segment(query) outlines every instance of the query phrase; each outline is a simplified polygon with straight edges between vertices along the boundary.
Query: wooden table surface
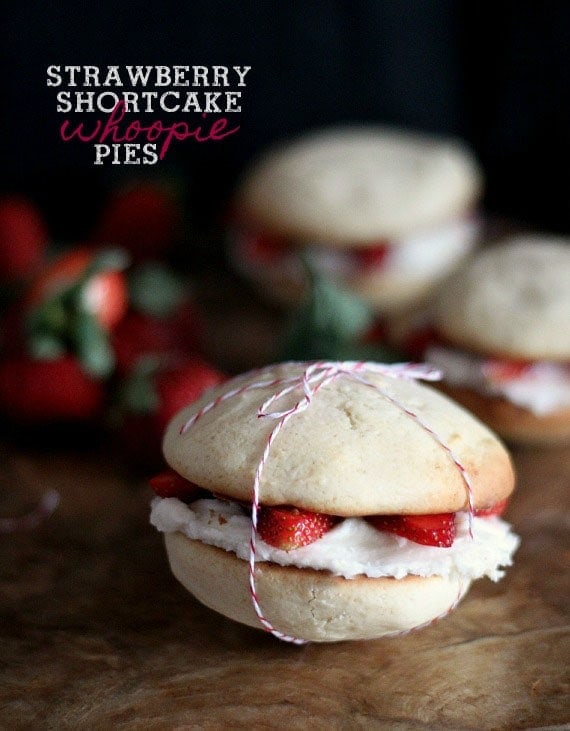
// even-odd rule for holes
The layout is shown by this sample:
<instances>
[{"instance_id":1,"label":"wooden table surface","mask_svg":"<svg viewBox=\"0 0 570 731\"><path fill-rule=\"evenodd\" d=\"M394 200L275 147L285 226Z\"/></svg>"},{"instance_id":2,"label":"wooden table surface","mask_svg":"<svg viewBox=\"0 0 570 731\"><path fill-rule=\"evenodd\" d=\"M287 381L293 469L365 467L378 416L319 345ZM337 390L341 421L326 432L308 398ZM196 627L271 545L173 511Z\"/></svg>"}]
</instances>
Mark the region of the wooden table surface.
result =
<instances>
[{"instance_id":1,"label":"wooden table surface","mask_svg":"<svg viewBox=\"0 0 570 731\"><path fill-rule=\"evenodd\" d=\"M107 439L85 440L71 448L1 442L0 517L22 513L51 488L59 491L60 503L53 515L36 529L0 536L0 627L2 667L0 677L0 729L174 729L263 728L316 729L499 729L568 727L570 720L569 540L570 448L513 450L519 488L506 516L523 539L514 564L502 582L478 581L453 615L429 628L397 639L295 647L220 617L197 603L170 575L160 535L148 523L150 493L145 480L122 461L119 448ZM257 340L256 326L242 331ZM224 342L222 323L217 337Z\"/></svg>"}]
</instances>

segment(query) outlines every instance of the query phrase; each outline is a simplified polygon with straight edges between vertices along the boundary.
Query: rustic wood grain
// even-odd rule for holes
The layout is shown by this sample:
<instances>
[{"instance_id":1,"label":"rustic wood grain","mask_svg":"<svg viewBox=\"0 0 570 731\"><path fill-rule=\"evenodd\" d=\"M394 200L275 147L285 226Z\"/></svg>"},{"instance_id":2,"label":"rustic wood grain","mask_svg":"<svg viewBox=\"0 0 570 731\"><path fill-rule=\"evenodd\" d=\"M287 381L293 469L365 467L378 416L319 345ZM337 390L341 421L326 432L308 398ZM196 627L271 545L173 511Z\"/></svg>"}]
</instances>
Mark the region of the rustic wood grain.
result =
<instances>
[{"instance_id":1,"label":"rustic wood grain","mask_svg":"<svg viewBox=\"0 0 570 731\"><path fill-rule=\"evenodd\" d=\"M148 524L150 494L145 479L126 464L113 440L84 434L69 448L33 441L25 445L7 437L0 444L0 516L19 515L31 507L51 487L62 497L56 512L36 530L0 536L0 729L396 729L503 729L565 727L570 723L569 534L570 448L515 450L519 489L506 515L523 539L514 565L500 584L479 580L453 615L431 627L405 637L375 641L294 647L215 615L189 596L169 573L160 535ZM247 337L260 344L253 360L264 361L268 352L263 325L243 328ZM235 357L227 353L229 370L243 366ZM217 347L223 350L224 335L220 333ZM238 314L225 333L237 326Z\"/></svg>"},{"instance_id":2,"label":"rustic wood grain","mask_svg":"<svg viewBox=\"0 0 570 731\"><path fill-rule=\"evenodd\" d=\"M508 515L524 539L514 566L501 583L478 582L455 613L432 628L398 639L296 648L222 618L202 607L178 586L168 570L160 536L147 524L149 495L145 482L112 458L105 444L92 451L37 451L5 445L1 508L4 515L23 510L51 486L61 493L60 507L41 527L30 532L0 537L2 666L0 674L0 728L117 728L136 729L207 728L356 728L527 728L570 723L568 661L570 654L570 632L568 626L568 510L570 478L570 451L566 449L515 452L520 487Z\"/></svg>"}]
</instances>

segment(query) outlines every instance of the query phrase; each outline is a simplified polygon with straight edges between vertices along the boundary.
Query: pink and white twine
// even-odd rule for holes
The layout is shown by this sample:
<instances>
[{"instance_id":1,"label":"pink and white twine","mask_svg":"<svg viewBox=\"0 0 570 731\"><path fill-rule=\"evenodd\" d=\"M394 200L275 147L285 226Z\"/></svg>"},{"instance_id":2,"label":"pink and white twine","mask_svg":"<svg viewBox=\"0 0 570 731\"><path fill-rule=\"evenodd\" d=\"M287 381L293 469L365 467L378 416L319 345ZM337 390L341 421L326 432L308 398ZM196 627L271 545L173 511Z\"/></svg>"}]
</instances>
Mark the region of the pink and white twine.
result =
<instances>
[{"instance_id":1,"label":"pink and white twine","mask_svg":"<svg viewBox=\"0 0 570 731\"><path fill-rule=\"evenodd\" d=\"M452 450L420 416L389 394L377 384L366 378L369 374L380 375L396 379L436 381L441 378L440 372L427 364L411 363L384 364L360 361L350 361L338 362L321 361L308 364L301 375L263 380L263 375L271 366L255 371L260 379L226 391L200 409L179 430L183 435L203 416L222 403L245 392L261 389L274 388L279 389L258 408L257 418L271 418L277 422L268 437L253 479L249 565L249 590L253 607L262 627L279 639L299 645L306 644L307 640L291 636L278 630L265 616L259 602L255 578L257 531L262 475L270 454L271 448L279 433L290 419L308 408L321 388L340 378L348 378L371 388L413 420L437 442L457 468L465 486L469 511L469 532L472 537L472 518L474 509L471 483L467 471ZM270 410L278 401L300 388L304 394L292 407L282 410ZM457 597L449 609L438 617L415 628L419 629L436 621L453 610L463 595L461 586ZM397 630L393 635L406 634Z\"/></svg>"}]
</instances>

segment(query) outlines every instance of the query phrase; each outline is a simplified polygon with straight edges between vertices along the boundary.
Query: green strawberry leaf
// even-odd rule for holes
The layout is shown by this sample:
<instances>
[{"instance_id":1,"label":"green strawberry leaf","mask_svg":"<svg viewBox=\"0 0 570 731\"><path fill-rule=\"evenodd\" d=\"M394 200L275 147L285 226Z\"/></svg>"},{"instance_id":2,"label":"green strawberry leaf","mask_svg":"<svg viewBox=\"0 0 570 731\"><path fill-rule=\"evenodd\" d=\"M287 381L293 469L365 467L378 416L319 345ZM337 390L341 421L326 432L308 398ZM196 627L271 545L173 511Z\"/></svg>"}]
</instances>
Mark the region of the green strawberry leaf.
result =
<instances>
[{"instance_id":1,"label":"green strawberry leaf","mask_svg":"<svg viewBox=\"0 0 570 731\"><path fill-rule=\"evenodd\" d=\"M75 352L88 372L98 377L107 377L113 372L115 362L108 335L92 314L84 311L84 289L91 279L100 272L125 269L129 262L128 256L123 250L116 248L109 248L97 252L85 270L76 280L58 290L34 307L27 315L26 326L28 348L36 358L51 358L68 351Z\"/></svg>"},{"instance_id":2,"label":"green strawberry leaf","mask_svg":"<svg viewBox=\"0 0 570 731\"><path fill-rule=\"evenodd\" d=\"M29 340L28 349L32 358L40 360L54 360L64 355L66 351L64 343L58 338L52 336L48 333L37 332L34 337Z\"/></svg>"},{"instance_id":3,"label":"green strawberry leaf","mask_svg":"<svg viewBox=\"0 0 570 731\"><path fill-rule=\"evenodd\" d=\"M375 360L381 362L395 362L400 360L396 352L383 345L369 345L361 341L362 335L372 323L375 316L370 307L356 295L344 289L320 274L314 271L308 258L303 258L308 276L309 291L304 301L293 315L278 355L280 360L311 360L320 359L343 360Z\"/></svg>"},{"instance_id":4,"label":"green strawberry leaf","mask_svg":"<svg viewBox=\"0 0 570 731\"><path fill-rule=\"evenodd\" d=\"M50 359L62 354L65 350L65 333L68 321L68 316L64 302L61 297L57 296L33 308L27 313L25 321L25 330L28 349L32 356L41 359Z\"/></svg>"},{"instance_id":5,"label":"green strawberry leaf","mask_svg":"<svg viewBox=\"0 0 570 731\"><path fill-rule=\"evenodd\" d=\"M160 359L151 356L140 359L129 375L122 384L118 395L119 409L124 412L143 414L155 412L159 405L159 398L154 385L153 377L160 363Z\"/></svg>"},{"instance_id":6,"label":"green strawberry leaf","mask_svg":"<svg viewBox=\"0 0 570 731\"><path fill-rule=\"evenodd\" d=\"M27 315L27 328L29 333L45 332L49 332L55 335L64 332L68 318L66 310L65 303L60 296L55 296L33 308Z\"/></svg>"},{"instance_id":7,"label":"green strawberry leaf","mask_svg":"<svg viewBox=\"0 0 570 731\"><path fill-rule=\"evenodd\" d=\"M345 357L354 341L372 322L373 316L369 308L361 299L314 271L305 257L304 261L308 277L309 290L305 299L294 313L286 333L279 355L280 359L287 360L339 359Z\"/></svg>"},{"instance_id":8,"label":"green strawberry leaf","mask_svg":"<svg viewBox=\"0 0 570 731\"><path fill-rule=\"evenodd\" d=\"M83 311L78 311L75 316L71 333L72 343L79 359L87 371L94 376L102 378L110 376L114 369L115 363L114 354L109 342L108 334L92 315Z\"/></svg>"},{"instance_id":9,"label":"green strawberry leaf","mask_svg":"<svg viewBox=\"0 0 570 731\"><path fill-rule=\"evenodd\" d=\"M94 274L98 274L107 271L123 271L130 265L130 257L126 251L117 247L107 247L96 252L86 268L82 278L87 279L91 278Z\"/></svg>"},{"instance_id":10,"label":"green strawberry leaf","mask_svg":"<svg viewBox=\"0 0 570 731\"><path fill-rule=\"evenodd\" d=\"M396 363L406 359L406 357L391 347L381 344L367 344L356 341L352 341L339 348L336 359L341 360L375 361L381 363Z\"/></svg>"},{"instance_id":11,"label":"green strawberry leaf","mask_svg":"<svg viewBox=\"0 0 570 731\"><path fill-rule=\"evenodd\" d=\"M187 288L182 278L167 268L159 264L149 264L138 267L131 272L128 279L128 283L131 306L135 309L143 313L160 317L165 317L173 313L176 308L181 305L187 294Z\"/></svg>"}]
</instances>

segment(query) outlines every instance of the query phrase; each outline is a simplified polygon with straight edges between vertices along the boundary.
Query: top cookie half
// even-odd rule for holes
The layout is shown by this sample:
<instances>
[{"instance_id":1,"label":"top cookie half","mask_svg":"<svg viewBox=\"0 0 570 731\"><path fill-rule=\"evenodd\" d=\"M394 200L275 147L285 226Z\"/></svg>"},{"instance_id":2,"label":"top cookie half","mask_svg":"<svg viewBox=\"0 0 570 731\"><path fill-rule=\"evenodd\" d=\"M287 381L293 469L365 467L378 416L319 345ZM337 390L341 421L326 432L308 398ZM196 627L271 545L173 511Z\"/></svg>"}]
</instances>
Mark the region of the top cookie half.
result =
<instances>
[{"instance_id":1,"label":"top cookie half","mask_svg":"<svg viewBox=\"0 0 570 731\"><path fill-rule=\"evenodd\" d=\"M458 141L377 126L347 126L317 131L271 149L251 164L236 191L234 210L238 221L304 243L323 243L333 246L365 246L383 239L398 239L408 234L438 226L465 214L478 202L482 186L482 173L471 153Z\"/></svg>"},{"instance_id":2,"label":"top cookie half","mask_svg":"<svg viewBox=\"0 0 570 731\"><path fill-rule=\"evenodd\" d=\"M508 496L515 485L510 456L495 435L474 417L439 392L416 381L364 371L357 377L343 374L316 390L308 407L289 418L266 451L269 438L279 419L257 414L264 402L290 383L296 387L273 404L269 410L281 412L292 407L305 396L300 382L308 364L288 363L269 367L233 379L208 392L198 401L177 414L167 428L163 444L166 461L183 476L207 489L238 500L252 501L254 476L265 451L266 457L260 484L260 503L272 505L286 504L342 516L405 513L423 514L455 511L468 507L467 490L461 472L448 450L467 472L476 506L488 506ZM194 415L218 398L218 402L181 434L181 429Z\"/></svg>"},{"instance_id":3,"label":"top cookie half","mask_svg":"<svg viewBox=\"0 0 570 731\"><path fill-rule=\"evenodd\" d=\"M484 354L524 359L570 361L570 239L534 235L512 237L473 256L442 287L434 309L434 322L439 332L454 344Z\"/></svg>"}]
</instances>

